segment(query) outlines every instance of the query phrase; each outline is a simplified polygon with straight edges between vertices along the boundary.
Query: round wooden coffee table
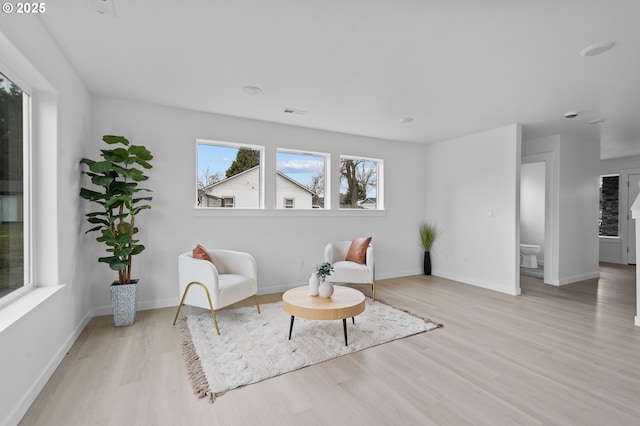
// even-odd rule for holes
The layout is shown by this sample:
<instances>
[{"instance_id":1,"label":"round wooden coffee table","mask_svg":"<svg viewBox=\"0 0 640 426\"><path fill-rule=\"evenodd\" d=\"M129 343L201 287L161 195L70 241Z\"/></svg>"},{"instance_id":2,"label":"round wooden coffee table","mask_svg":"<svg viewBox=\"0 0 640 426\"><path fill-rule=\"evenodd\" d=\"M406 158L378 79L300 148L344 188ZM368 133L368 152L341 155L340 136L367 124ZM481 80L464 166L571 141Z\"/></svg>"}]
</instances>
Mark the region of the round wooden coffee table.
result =
<instances>
[{"instance_id":1,"label":"round wooden coffee table","mask_svg":"<svg viewBox=\"0 0 640 426\"><path fill-rule=\"evenodd\" d=\"M345 345L348 345L346 319L351 317L354 323L354 317L365 310L365 297L363 293L357 290L348 287L336 285L333 295L329 298L325 298L310 295L308 286L296 287L285 292L282 297L284 310L291 315L289 335L290 341L295 317L299 317L311 320L337 320L342 319L345 339Z\"/></svg>"}]
</instances>

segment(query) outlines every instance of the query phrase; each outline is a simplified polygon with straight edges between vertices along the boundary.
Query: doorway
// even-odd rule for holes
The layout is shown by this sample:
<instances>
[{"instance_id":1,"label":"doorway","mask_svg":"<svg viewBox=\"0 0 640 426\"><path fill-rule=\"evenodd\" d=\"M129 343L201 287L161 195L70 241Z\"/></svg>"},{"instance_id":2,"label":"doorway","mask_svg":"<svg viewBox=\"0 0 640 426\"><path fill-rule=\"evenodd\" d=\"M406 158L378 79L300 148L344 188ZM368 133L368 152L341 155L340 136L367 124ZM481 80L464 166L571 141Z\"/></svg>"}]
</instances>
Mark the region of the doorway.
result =
<instances>
[{"instance_id":1,"label":"doorway","mask_svg":"<svg viewBox=\"0 0 640 426\"><path fill-rule=\"evenodd\" d=\"M539 252L534 255L528 255L528 257L534 258L538 261L533 261L534 265L531 265L532 261L529 259L525 262L521 262L520 270L520 274L542 279L544 278L544 262L545 228L545 162L522 163L521 168L520 217L520 243L539 247Z\"/></svg>"},{"instance_id":2,"label":"doorway","mask_svg":"<svg viewBox=\"0 0 640 426\"><path fill-rule=\"evenodd\" d=\"M557 165L554 151L539 154L527 155L522 157L521 165L536 163L544 163L544 235L541 245L542 249L541 253L544 277L543 282L547 284L558 285L558 263L557 259L558 245L558 233L557 229L558 215L557 205L559 186L557 179L558 174L556 169ZM523 240L521 235L519 243L527 243L527 241ZM519 215L522 216L522 210Z\"/></svg>"}]
</instances>

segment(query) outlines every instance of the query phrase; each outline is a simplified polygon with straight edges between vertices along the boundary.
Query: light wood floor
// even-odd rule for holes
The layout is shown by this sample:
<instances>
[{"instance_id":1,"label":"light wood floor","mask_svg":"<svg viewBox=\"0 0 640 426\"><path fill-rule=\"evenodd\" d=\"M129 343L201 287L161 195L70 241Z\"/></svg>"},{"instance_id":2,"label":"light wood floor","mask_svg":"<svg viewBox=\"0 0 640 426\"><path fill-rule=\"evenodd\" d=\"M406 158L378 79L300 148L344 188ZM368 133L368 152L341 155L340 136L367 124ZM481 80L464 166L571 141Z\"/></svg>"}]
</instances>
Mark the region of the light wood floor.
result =
<instances>
[{"instance_id":1,"label":"light wood floor","mask_svg":"<svg viewBox=\"0 0 640 426\"><path fill-rule=\"evenodd\" d=\"M635 267L601 264L601 278L560 287L549 286L534 278L522 277L522 296L511 296L434 277L417 276L377 281L377 296L391 304L443 323L444 328L399 340L228 392L211 404L194 396L186 375L177 327L171 327L174 308L139 312L135 326L114 329L111 317L93 318L22 421L21 425L379 425L383 424L404 425L636 425L640 424L640 327L634 326L635 306ZM262 303L279 300L280 295L261 296ZM185 313L200 311L188 308Z\"/></svg>"}]
</instances>

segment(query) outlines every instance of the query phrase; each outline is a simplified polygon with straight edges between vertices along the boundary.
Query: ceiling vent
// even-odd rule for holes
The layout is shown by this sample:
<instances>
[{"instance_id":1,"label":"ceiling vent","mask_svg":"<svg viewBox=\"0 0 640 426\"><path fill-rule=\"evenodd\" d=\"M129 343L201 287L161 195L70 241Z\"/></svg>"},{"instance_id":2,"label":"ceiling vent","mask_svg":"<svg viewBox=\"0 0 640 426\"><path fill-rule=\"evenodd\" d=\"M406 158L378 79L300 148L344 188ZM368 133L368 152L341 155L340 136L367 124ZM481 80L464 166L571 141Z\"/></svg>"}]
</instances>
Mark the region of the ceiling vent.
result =
<instances>
[{"instance_id":1,"label":"ceiling vent","mask_svg":"<svg viewBox=\"0 0 640 426\"><path fill-rule=\"evenodd\" d=\"M282 111L285 113L290 114L303 115L307 113L307 111L293 109L287 108Z\"/></svg>"}]
</instances>

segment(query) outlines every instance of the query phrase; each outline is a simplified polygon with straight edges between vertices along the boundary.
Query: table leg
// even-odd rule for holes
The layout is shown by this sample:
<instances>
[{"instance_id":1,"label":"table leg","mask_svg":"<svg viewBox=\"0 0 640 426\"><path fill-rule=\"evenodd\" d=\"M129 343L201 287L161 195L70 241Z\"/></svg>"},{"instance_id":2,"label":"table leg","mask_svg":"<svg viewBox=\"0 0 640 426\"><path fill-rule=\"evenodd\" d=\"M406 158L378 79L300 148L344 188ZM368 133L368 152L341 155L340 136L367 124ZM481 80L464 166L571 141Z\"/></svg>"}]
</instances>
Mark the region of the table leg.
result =
<instances>
[{"instance_id":1,"label":"table leg","mask_svg":"<svg viewBox=\"0 0 640 426\"><path fill-rule=\"evenodd\" d=\"M294 322L295 317L292 315L291 317L289 333L289 340L291 340L292 330Z\"/></svg>"},{"instance_id":2,"label":"table leg","mask_svg":"<svg viewBox=\"0 0 640 426\"><path fill-rule=\"evenodd\" d=\"M346 319L347 318L343 319L343 325L345 340L345 346L348 346L347 334L347 330Z\"/></svg>"}]
</instances>

